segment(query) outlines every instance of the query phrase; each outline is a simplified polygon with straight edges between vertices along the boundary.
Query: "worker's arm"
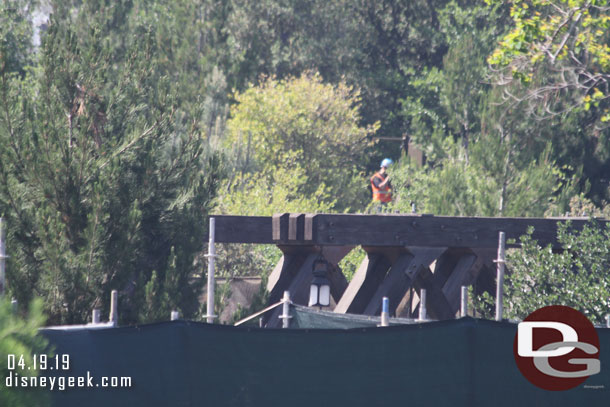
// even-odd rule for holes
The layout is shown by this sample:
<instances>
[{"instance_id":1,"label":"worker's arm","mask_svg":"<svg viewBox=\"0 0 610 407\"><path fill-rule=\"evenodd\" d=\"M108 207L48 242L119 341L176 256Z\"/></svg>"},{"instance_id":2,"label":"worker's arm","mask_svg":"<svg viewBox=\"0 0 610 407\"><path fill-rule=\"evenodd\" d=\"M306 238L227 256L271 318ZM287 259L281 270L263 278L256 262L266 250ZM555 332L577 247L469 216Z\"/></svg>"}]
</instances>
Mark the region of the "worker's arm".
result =
<instances>
[{"instance_id":1,"label":"worker's arm","mask_svg":"<svg viewBox=\"0 0 610 407\"><path fill-rule=\"evenodd\" d=\"M390 179L389 174L379 185L380 188L382 188L386 186L389 182Z\"/></svg>"}]
</instances>

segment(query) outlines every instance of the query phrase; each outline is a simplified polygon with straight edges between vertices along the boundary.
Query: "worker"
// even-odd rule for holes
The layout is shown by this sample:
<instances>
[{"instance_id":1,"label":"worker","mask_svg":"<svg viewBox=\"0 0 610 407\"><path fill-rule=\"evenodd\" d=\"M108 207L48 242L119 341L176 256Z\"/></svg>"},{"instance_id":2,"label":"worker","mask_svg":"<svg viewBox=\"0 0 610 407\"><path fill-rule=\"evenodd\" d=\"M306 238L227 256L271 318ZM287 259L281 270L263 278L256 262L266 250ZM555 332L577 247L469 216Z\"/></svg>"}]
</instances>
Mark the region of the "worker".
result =
<instances>
[{"instance_id":1,"label":"worker","mask_svg":"<svg viewBox=\"0 0 610 407\"><path fill-rule=\"evenodd\" d=\"M370 178L373 196L372 198L374 202L380 203L379 209L384 205L392 201L392 186L390 182L389 176L387 173L387 168L394 162L390 159L386 158L381 161L380 170Z\"/></svg>"}]
</instances>

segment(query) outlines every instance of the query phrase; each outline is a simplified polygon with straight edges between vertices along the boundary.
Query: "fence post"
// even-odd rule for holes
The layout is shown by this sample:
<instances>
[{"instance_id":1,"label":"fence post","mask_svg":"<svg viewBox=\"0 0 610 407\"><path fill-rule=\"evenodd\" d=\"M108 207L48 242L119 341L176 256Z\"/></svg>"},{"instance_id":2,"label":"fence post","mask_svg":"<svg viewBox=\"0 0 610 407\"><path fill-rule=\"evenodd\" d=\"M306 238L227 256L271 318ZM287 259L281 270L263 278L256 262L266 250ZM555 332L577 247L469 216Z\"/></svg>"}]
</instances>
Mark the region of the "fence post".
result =
<instances>
[{"instance_id":1,"label":"fence post","mask_svg":"<svg viewBox=\"0 0 610 407\"><path fill-rule=\"evenodd\" d=\"M468 314L468 287L466 286L462 286L461 289L461 303L460 316L465 318Z\"/></svg>"},{"instance_id":2,"label":"fence post","mask_svg":"<svg viewBox=\"0 0 610 407\"><path fill-rule=\"evenodd\" d=\"M99 324L100 322L100 310L98 309L93 309L92 312L92 324Z\"/></svg>"},{"instance_id":3,"label":"fence post","mask_svg":"<svg viewBox=\"0 0 610 407\"><path fill-rule=\"evenodd\" d=\"M504 278L505 258L505 232L499 232L498 255L496 262L497 264L497 276L496 299L496 315L495 317L496 321L501 321L503 318L503 282Z\"/></svg>"},{"instance_id":4,"label":"fence post","mask_svg":"<svg viewBox=\"0 0 610 407\"><path fill-rule=\"evenodd\" d=\"M116 290L112 290L111 293L110 317L110 322L115 326L119 325L118 324L118 291Z\"/></svg>"},{"instance_id":5,"label":"fence post","mask_svg":"<svg viewBox=\"0 0 610 407\"><path fill-rule=\"evenodd\" d=\"M383 297L382 302L381 323L381 327L385 327L389 326L389 298L387 297Z\"/></svg>"},{"instance_id":6,"label":"fence post","mask_svg":"<svg viewBox=\"0 0 610 407\"><path fill-rule=\"evenodd\" d=\"M215 250L215 218L210 216L209 223L209 237L208 254L204 256L208 258L208 267L207 290L207 323L214 323L215 316L214 312L215 298L215 259L216 255Z\"/></svg>"},{"instance_id":7,"label":"fence post","mask_svg":"<svg viewBox=\"0 0 610 407\"><path fill-rule=\"evenodd\" d=\"M290 324L290 319L292 318L290 315L290 303L291 303L289 291L284 291L284 295L282 300L283 304L282 313L280 317L281 320L282 318L282 328L289 328Z\"/></svg>"},{"instance_id":8,"label":"fence post","mask_svg":"<svg viewBox=\"0 0 610 407\"><path fill-rule=\"evenodd\" d=\"M5 225L4 219L0 217L0 297L4 296L5 290L5 283L6 285L5 277L6 257L7 259L6 252L6 245L5 240L6 236Z\"/></svg>"},{"instance_id":9,"label":"fence post","mask_svg":"<svg viewBox=\"0 0 610 407\"><path fill-rule=\"evenodd\" d=\"M426 298L426 289L420 289L420 301L419 316L419 320L423 321L427 319Z\"/></svg>"}]
</instances>

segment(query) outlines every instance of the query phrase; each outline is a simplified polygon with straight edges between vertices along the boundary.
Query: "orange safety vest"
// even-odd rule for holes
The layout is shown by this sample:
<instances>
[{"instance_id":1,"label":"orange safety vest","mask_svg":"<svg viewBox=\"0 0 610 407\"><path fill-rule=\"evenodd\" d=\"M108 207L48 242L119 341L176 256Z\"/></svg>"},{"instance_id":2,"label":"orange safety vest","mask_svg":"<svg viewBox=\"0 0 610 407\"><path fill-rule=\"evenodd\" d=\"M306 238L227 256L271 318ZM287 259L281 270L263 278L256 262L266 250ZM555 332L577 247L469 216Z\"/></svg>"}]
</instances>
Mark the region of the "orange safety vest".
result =
<instances>
[{"instance_id":1,"label":"orange safety vest","mask_svg":"<svg viewBox=\"0 0 610 407\"><path fill-rule=\"evenodd\" d=\"M373 193L373 201L378 201L386 203L392 201L391 189L388 182L383 188L377 188L373 182L375 178L379 178L382 183L384 180L383 176L377 172L372 176L370 180Z\"/></svg>"}]
</instances>

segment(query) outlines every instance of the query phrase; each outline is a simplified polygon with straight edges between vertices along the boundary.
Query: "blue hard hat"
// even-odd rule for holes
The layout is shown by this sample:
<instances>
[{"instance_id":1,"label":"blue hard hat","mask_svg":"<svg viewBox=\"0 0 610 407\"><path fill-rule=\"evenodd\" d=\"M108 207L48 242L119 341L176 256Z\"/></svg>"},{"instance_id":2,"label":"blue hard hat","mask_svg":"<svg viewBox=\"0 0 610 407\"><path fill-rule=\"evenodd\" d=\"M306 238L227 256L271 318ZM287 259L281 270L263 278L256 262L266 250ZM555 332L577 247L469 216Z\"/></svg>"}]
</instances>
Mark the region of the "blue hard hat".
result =
<instances>
[{"instance_id":1,"label":"blue hard hat","mask_svg":"<svg viewBox=\"0 0 610 407\"><path fill-rule=\"evenodd\" d=\"M393 162L390 158L386 158L382 160L380 167L383 167L388 168Z\"/></svg>"}]
</instances>

